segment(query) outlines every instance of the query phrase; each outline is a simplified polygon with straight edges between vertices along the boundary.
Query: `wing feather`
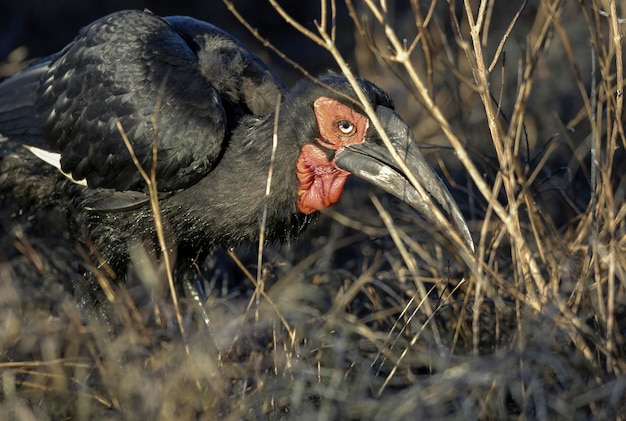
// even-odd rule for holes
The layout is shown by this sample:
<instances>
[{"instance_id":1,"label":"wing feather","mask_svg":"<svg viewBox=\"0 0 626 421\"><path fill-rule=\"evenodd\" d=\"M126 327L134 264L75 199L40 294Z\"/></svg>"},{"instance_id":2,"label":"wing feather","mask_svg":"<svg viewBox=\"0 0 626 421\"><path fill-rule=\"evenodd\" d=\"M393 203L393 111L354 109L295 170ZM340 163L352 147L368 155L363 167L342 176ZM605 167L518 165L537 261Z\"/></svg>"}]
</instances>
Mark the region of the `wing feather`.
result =
<instances>
[{"instance_id":1,"label":"wing feather","mask_svg":"<svg viewBox=\"0 0 626 421\"><path fill-rule=\"evenodd\" d=\"M75 180L85 180L90 188L144 191L145 187L115 123L120 122L141 165L148 171L152 165L152 144L157 141L157 184L160 191L171 191L185 188L195 183L213 169L221 157L231 131L245 114L263 115L272 111L278 94L286 92L286 87L257 56L248 50L236 39L210 24L186 17L161 18L149 12L137 11L122 11L107 16L83 28L75 39L60 52L33 64L19 74L0 83L0 133L12 140L60 155L61 170Z\"/></svg>"}]
</instances>

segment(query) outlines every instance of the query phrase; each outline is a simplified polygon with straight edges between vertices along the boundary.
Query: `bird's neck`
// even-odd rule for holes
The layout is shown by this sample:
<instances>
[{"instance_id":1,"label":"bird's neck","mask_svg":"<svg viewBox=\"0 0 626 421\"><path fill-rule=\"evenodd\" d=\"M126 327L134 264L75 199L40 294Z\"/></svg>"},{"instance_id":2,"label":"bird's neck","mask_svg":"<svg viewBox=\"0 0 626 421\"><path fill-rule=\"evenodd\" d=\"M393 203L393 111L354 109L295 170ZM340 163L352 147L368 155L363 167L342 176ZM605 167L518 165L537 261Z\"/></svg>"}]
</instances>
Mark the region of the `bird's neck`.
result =
<instances>
[{"instance_id":1,"label":"bird's neck","mask_svg":"<svg viewBox=\"0 0 626 421\"><path fill-rule=\"evenodd\" d=\"M283 241L298 235L315 216L302 214L297 208L297 181L295 171L299 147L294 138L295 134L285 127L293 127L284 123L277 134L277 142L273 144L274 126L274 115L269 115L262 118L245 118L233 132L219 164L207 176L192 187L176 194L165 207L170 215L169 219L180 225L176 231L190 237L179 240L192 243L202 238L211 238L214 243L231 246L258 241L263 214L266 213L265 235L268 242ZM268 176L271 181L268 193ZM271 153L275 150L273 162Z\"/></svg>"}]
</instances>

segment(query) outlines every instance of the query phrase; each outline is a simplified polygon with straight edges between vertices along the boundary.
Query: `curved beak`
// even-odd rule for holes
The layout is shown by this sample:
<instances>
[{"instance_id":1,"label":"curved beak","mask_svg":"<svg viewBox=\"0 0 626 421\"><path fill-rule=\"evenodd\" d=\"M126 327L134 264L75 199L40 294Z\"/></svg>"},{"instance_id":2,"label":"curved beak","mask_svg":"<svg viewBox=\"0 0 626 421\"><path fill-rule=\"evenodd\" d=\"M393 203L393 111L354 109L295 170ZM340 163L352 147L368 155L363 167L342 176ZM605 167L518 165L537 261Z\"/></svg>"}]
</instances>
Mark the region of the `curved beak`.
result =
<instances>
[{"instance_id":1,"label":"curved beak","mask_svg":"<svg viewBox=\"0 0 626 421\"><path fill-rule=\"evenodd\" d=\"M428 217L432 221L436 221L433 211L424 201L418 191L411 183L405 174L400 170L386 147L382 144L367 141L360 144L353 144L345 147L336 154L335 159L336 166L361 178L395 196ZM467 224L458 206L445 185L423 157L418 148L413 134L408 126L401 117L388 107L377 106L376 113L386 132L400 156L404 158L406 165L426 192L430 194L447 214L451 222L470 249L474 252L474 244Z\"/></svg>"}]
</instances>

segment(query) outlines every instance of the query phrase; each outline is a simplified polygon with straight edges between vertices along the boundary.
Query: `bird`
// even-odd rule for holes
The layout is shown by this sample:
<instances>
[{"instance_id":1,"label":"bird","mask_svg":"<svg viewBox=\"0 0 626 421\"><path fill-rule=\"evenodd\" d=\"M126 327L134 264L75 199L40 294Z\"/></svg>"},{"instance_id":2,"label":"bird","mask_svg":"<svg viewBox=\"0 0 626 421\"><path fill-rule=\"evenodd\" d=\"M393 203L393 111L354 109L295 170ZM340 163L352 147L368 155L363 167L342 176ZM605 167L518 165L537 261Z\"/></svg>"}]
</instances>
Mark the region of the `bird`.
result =
<instances>
[{"instance_id":1,"label":"bird","mask_svg":"<svg viewBox=\"0 0 626 421\"><path fill-rule=\"evenodd\" d=\"M137 166L149 173L154 168L160 214L170 249L181 263L189 266L189 258L217 246L232 247L259 242L263 212L267 214L264 229L266 243L284 242L299 236L321 211L340 200L347 178L353 175L392 194L427 215L431 209L394 160L344 75L329 70L315 79L303 78L291 91L261 59L236 38L212 24L185 16L161 17L149 11L125 10L107 15L82 28L74 40L57 53L35 61L15 75L0 82L0 203L12 203L18 214L44 206L64 207L72 236L95 245L108 266L123 273L129 262L129 244L139 241L158 245L149 187ZM468 247L473 250L472 237L462 213L444 183L420 153L414 135L404 120L395 112L390 96L366 79L357 79L359 89L368 99L392 143L423 188L436 200ZM266 187L270 166L273 174L269 193Z\"/></svg>"}]
</instances>

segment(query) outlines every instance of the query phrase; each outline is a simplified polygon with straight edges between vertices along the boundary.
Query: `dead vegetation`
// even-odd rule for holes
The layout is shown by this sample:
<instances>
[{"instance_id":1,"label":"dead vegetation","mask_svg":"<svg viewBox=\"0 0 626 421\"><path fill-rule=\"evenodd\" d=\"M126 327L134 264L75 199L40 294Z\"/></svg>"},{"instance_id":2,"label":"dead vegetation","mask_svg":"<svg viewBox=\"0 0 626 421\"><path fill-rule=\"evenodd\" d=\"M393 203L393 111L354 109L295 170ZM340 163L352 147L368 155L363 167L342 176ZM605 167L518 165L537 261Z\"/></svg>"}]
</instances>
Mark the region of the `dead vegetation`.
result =
<instances>
[{"instance_id":1,"label":"dead vegetation","mask_svg":"<svg viewBox=\"0 0 626 421\"><path fill-rule=\"evenodd\" d=\"M330 53L348 78L352 70L389 90L400 110L454 189L473 230L477 250L473 254L451 230L444 238L428 223L388 198L378 198L354 185L339 206L324 213L315 228L296 244L265 250L260 266L255 251L219 252L203 267L210 298L201 312L191 296L173 302L163 268L135 268L150 282L120 285L107 278L106 319L80 306L67 278L78 255L66 239L32 239L19 233L1 242L15 248L0 265L0 414L17 419L61 418L262 419L624 419L626 415L626 255L623 102L623 39L626 3L618 1L496 1L412 2L410 10L384 1L346 1L354 21L355 65L351 69L336 46L335 3L322 1L315 33L291 19L278 3L270 1L280 15Z\"/></svg>"}]
</instances>

